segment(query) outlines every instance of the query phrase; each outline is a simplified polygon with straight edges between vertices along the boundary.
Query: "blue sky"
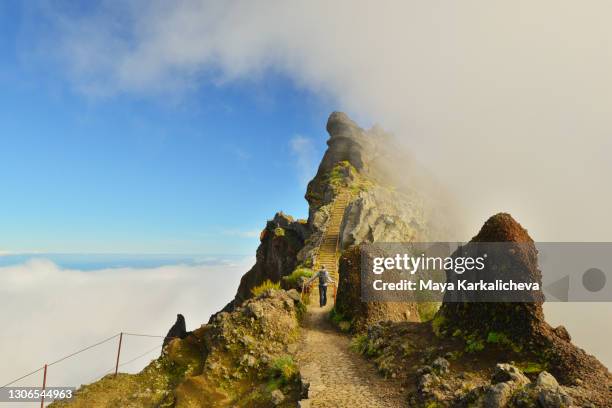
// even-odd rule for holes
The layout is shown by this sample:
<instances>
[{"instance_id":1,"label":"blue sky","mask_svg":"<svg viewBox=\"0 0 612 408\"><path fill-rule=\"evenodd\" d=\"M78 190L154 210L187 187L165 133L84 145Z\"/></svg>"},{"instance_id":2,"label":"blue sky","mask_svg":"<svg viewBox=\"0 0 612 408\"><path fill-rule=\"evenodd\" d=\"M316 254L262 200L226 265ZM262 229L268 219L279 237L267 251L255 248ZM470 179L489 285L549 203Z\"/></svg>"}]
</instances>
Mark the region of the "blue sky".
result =
<instances>
[{"instance_id":1,"label":"blue sky","mask_svg":"<svg viewBox=\"0 0 612 408\"><path fill-rule=\"evenodd\" d=\"M275 212L281 210L299 217L306 217L307 207L303 198L307 174L315 171L327 138L324 126L332 105L302 89L280 74L266 73L255 80L246 79L218 85L208 83L178 95L136 95L122 92L99 99L76 91L70 79L52 59L30 58L26 50L39 46L41 31L28 29L33 24L31 13L5 4L0 9L0 169L2 189L0 204L0 251L161 253L252 254L258 242L258 232ZM291 147L296 138L303 141L307 151L299 152Z\"/></svg>"},{"instance_id":2,"label":"blue sky","mask_svg":"<svg viewBox=\"0 0 612 408\"><path fill-rule=\"evenodd\" d=\"M257 244L256 233L277 210L305 217L304 188L326 147L325 121L332 110L343 110L365 128L376 122L391 132L449 191L448 205L456 208L466 226L460 237L468 240L493 213L508 211L540 241L609 241L612 221L604 217L612 204L612 190L603 188L611 171L612 127L608 107L612 105L612 66L610 4L520 0L502 5L480 0L461 5L442 2L401 2L373 8L371 1L272 2L193 0L176 2L139 0L80 2L39 0L0 2L0 238L0 251L220 253L251 254Z\"/></svg>"}]
</instances>

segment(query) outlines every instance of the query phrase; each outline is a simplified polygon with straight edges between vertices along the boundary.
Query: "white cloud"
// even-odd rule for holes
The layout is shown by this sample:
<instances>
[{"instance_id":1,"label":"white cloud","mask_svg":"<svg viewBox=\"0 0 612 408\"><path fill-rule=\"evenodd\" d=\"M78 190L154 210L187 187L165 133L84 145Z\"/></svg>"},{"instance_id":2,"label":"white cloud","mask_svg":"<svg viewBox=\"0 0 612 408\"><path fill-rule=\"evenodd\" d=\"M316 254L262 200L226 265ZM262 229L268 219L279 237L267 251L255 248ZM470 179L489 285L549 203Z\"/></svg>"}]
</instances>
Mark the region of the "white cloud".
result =
<instances>
[{"instance_id":1,"label":"white cloud","mask_svg":"<svg viewBox=\"0 0 612 408\"><path fill-rule=\"evenodd\" d=\"M512 212L540 240L611 240L612 218L601 217L612 205L612 191L601 187L612 168L607 152L611 151L612 122L607 108L612 105L612 49L606 45L612 40L612 29L607 18L612 12L612 3L597 0L585 4L567 0L519 1L500 4L480 0L452 3L438 1L418 2L324 1L294 2L272 1L262 2L240 1L223 2L189 0L177 2L104 3L86 18L53 11L57 37L47 33L49 49L62 55L78 88L92 93L159 92L196 88L204 82L222 83L235 80L255 80L268 69L288 75L301 86L336 100L340 109L347 110L367 121L374 119L400 136L422 162L444 180L466 208L467 237L473 235L488 215L503 210Z\"/></svg>"},{"instance_id":2,"label":"white cloud","mask_svg":"<svg viewBox=\"0 0 612 408\"><path fill-rule=\"evenodd\" d=\"M298 172L300 183L306 186L309 180L313 178L316 172L318 163L320 158L312 139L299 135L295 135L290 139L289 144L292 153L296 160L295 164Z\"/></svg>"},{"instance_id":3,"label":"white cloud","mask_svg":"<svg viewBox=\"0 0 612 408\"><path fill-rule=\"evenodd\" d=\"M4 332L0 339L0 386L40 366L121 331L158 335L165 335L179 312L185 315L189 329L196 328L233 298L241 275L251 266L251 260L214 266L171 265L148 269L123 268L86 271L63 269L45 259L33 259L23 264L0 268L0 297L3 301L0 316ZM89 382L113 367L117 344L116 339L102 346L49 368L49 385L76 385ZM122 361L126 361L160 344L160 339L128 337L124 340ZM134 373L160 352L157 348L144 358L121 368ZM40 373L22 381L17 385L39 385Z\"/></svg>"}]
</instances>

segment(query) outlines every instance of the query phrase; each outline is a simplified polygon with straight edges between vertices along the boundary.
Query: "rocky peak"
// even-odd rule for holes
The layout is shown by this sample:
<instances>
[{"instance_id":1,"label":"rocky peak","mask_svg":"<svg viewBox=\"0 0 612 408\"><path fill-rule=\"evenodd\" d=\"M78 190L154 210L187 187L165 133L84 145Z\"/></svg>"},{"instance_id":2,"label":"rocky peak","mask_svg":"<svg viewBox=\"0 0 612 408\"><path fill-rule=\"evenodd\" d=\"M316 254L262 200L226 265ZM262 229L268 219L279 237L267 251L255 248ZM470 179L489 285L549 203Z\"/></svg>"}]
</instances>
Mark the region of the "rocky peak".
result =
<instances>
[{"instance_id":1,"label":"rocky peak","mask_svg":"<svg viewBox=\"0 0 612 408\"><path fill-rule=\"evenodd\" d=\"M330 137L327 143L329 147L322 161L319 170L325 172L330 171L336 163L343 161L347 161L358 170L362 170L368 159L369 149L372 144L366 132L361 128L343 112L333 112L329 117L326 128Z\"/></svg>"},{"instance_id":2,"label":"rocky peak","mask_svg":"<svg viewBox=\"0 0 612 408\"><path fill-rule=\"evenodd\" d=\"M529 243L533 243L533 241L526 230L508 213L499 213L492 216L486 221L477 235L472 238L472 242L506 242Z\"/></svg>"},{"instance_id":3,"label":"rocky peak","mask_svg":"<svg viewBox=\"0 0 612 408\"><path fill-rule=\"evenodd\" d=\"M464 302L461 294L447 292L438 317L444 324L445 330L450 333L458 333L485 341L493 332L521 348L521 343L530 338L538 331L544 321L542 306L543 298L541 291L536 291L529 300L515 303L495 303L496 295L492 292L489 298L484 296ZM476 281L483 279L490 282L498 279L541 283L541 273L538 268L537 251L533 242L524 228L507 213L499 213L489 218L475 237L468 243L457 250L453 256L488 256L487 267L481 271L474 270L461 275L461 279ZM447 272L447 281L456 281L459 276L452 270ZM482 243L506 243L502 245ZM504 320L498 317L504 315Z\"/></svg>"}]
</instances>

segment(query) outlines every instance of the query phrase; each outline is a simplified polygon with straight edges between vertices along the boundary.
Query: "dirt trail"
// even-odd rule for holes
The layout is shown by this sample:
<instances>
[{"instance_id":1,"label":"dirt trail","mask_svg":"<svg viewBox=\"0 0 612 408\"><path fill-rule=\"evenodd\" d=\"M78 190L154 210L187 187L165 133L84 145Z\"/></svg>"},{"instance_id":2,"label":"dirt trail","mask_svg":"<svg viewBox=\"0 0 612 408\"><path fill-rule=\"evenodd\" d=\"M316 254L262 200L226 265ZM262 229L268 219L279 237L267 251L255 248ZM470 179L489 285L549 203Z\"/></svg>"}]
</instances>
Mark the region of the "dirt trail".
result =
<instances>
[{"instance_id":1,"label":"dirt trail","mask_svg":"<svg viewBox=\"0 0 612 408\"><path fill-rule=\"evenodd\" d=\"M328 319L328 315L333 305L333 287L328 287L328 305L322 309L318 305L318 291L315 287L310 296L311 303L303 321L302 336L297 353L297 358L304 381L309 383L309 399L300 402L300 406L314 408L387 408L407 406L400 390L400 384L394 381L387 381L381 377L371 363L349 349L350 338L336 330ZM330 213L331 217L320 243L315 270L325 264L333 279L338 280L338 262L337 251L341 222L350 197L346 192L336 198Z\"/></svg>"},{"instance_id":2,"label":"dirt trail","mask_svg":"<svg viewBox=\"0 0 612 408\"><path fill-rule=\"evenodd\" d=\"M301 402L301 407L322 408L356 408L400 407L408 406L400 390L400 386L397 382L383 379L377 372L373 365L361 356L349 349L349 337L337 331L328 320L328 314L331 309L332 300L325 308L320 308L312 303L304 319L302 339L297 354L297 358L305 381L310 383L309 394L309 399ZM314 292L312 298L319 294Z\"/></svg>"}]
</instances>

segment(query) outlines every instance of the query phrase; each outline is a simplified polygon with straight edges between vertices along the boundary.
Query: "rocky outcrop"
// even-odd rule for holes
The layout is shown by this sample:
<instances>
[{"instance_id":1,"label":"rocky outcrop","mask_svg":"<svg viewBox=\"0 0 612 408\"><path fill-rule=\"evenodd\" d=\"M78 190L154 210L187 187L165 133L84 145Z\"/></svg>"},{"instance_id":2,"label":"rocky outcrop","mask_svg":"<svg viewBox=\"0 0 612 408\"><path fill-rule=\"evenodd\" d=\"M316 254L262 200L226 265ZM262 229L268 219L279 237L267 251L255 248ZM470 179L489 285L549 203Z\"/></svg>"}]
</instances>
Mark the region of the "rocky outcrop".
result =
<instances>
[{"instance_id":1,"label":"rocky outcrop","mask_svg":"<svg viewBox=\"0 0 612 408\"><path fill-rule=\"evenodd\" d=\"M596 359L571 343L571 337L564 327L553 328L545 321L542 306L544 298L540 292L535 292L531 301L509 303L495 302L467 302L445 301L434 319L434 327L440 336L451 336L465 340L467 347L473 350L481 350L488 343L493 343L526 357L528 356L550 372L563 384L574 384L577 380L584 384L590 402L601 403L609 395L612 377L607 369ZM461 250L463 255L478 253L479 243L490 242L505 242L498 252L494 251L489 253L489 257L496 260L493 264L500 266L493 270L485 268L482 273L490 273L496 278L535 281L541 282L541 274L537 266L537 251L532 240L525 229L508 214L500 213L488 219L478 234ZM492 246L486 246L490 251Z\"/></svg>"},{"instance_id":2,"label":"rocky outcrop","mask_svg":"<svg viewBox=\"0 0 612 408\"><path fill-rule=\"evenodd\" d=\"M177 318L175 323L173 325L169 330L165 338L164 339L162 349L162 353L167 345L172 339L177 338L183 339L187 336L186 323L184 316L181 314L177 314Z\"/></svg>"},{"instance_id":3,"label":"rocky outcrop","mask_svg":"<svg viewBox=\"0 0 612 408\"><path fill-rule=\"evenodd\" d=\"M438 313L438 321L443 323L443 331L468 336L475 341L479 338L486 340L490 332L502 337L518 347L522 347L523 343L528 342L540 329L545 321L542 309L543 297L541 291L534 292L529 299L514 303L503 303L493 302L498 294L479 292L479 299L465 299L472 301L460 302L455 296L463 296L456 292L445 294L445 300ZM475 270L459 275L452 270L447 271L447 281L453 282L459 279L495 281L496 279L535 282L541 283L541 274L538 269L536 248L528 233L508 214L500 213L488 219L478 234L467 244L457 250L453 256L487 257L485 269L481 271ZM480 243L501 243L505 245L480 245Z\"/></svg>"},{"instance_id":4,"label":"rocky outcrop","mask_svg":"<svg viewBox=\"0 0 612 408\"><path fill-rule=\"evenodd\" d=\"M329 183L329 176L338 163L345 162L358 172L363 173L367 172L367 168L375 154L375 143L367 132L361 128L344 113L340 112L333 112L329 117L326 128L330 136L327 142L328 147L320 164L316 174L312 181L308 184L306 198L310 206L311 214L321 206L332 201L335 194L333 184Z\"/></svg>"},{"instance_id":5,"label":"rocky outcrop","mask_svg":"<svg viewBox=\"0 0 612 408\"><path fill-rule=\"evenodd\" d=\"M303 394L303 388L298 370L288 350L298 337L298 319L304 307L300 302L298 292L270 291L256 298L250 299L230 313L219 313L211 323L204 325L183 339L174 339L169 342L163 355L149 364L144 370L137 374L119 374L115 379L111 374L92 384L81 387L70 402L57 402L49 406L63 408L169 407L183 408L196 407L227 408L236 406L249 407L294 407Z\"/></svg>"},{"instance_id":6,"label":"rocky outcrop","mask_svg":"<svg viewBox=\"0 0 612 408\"><path fill-rule=\"evenodd\" d=\"M290 275L298 265L297 254L302 248L310 233L307 224L303 221L296 221L291 217L278 212L273 219L269 221L260 236L260 244L257 251L255 264L242 278L234 300L224 310L231 310L232 307L237 306L252 296L251 290L265 281L280 282L282 277Z\"/></svg>"},{"instance_id":7,"label":"rocky outcrop","mask_svg":"<svg viewBox=\"0 0 612 408\"><path fill-rule=\"evenodd\" d=\"M341 247L345 248L365 242L398 242L427 241L427 223L422 201L420 197L397 192L380 186L375 186L366 191L361 191L353 201L347 207L341 229Z\"/></svg>"},{"instance_id":8,"label":"rocky outcrop","mask_svg":"<svg viewBox=\"0 0 612 408\"><path fill-rule=\"evenodd\" d=\"M361 263L362 251L375 249L367 246L355 246L344 252L340 260L339 271L339 281L337 297L335 307L335 312L342 320L350 322L352 331L357 332L364 331L370 326L381 321L419 321L420 319L416 302L363 302L361 298Z\"/></svg>"}]
</instances>

